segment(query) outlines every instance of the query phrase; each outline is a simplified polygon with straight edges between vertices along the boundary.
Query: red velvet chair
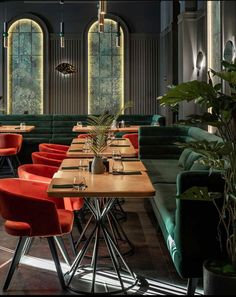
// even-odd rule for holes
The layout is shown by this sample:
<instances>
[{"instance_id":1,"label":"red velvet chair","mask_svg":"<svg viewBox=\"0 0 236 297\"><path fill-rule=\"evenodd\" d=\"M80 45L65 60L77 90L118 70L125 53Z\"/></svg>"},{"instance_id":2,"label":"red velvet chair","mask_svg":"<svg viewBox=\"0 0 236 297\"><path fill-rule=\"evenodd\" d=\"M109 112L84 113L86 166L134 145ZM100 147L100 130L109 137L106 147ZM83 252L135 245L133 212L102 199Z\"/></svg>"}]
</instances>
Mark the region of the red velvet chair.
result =
<instances>
[{"instance_id":1,"label":"red velvet chair","mask_svg":"<svg viewBox=\"0 0 236 297\"><path fill-rule=\"evenodd\" d=\"M66 154L67 150L68 152L69 146L67 145L56 144L46 143L40 143L39 146L39 151L42 152L56 153L61 154Z\"/></svg>"},{"instance_id":2,"label":"red velvet chair","mask_svg":"<svg viewBox=\"0 0 236 297\"><path fill-rule=\"evenodd\" d=\"M124 138L125 138L129 139L134 148L136 152L136 156L138 157L139 148L138 137L138 133L128 133L130 134L125 134L121 137Z\"/></svg>"},{"instance_id":3,"label":"red velvet chair","mask_svg":"<svg viewBox=\"0 0 236 297\"><path fill-rule=\"evenodd\" d=\"M31 154L32 160L32 162L35 164L42 164L46 165L55 166L59 167L60 166L62 161L66 158L67 158L65 154L60 154L44 152L34 152Z\"/></svg>"},{"instance_id":4,"label":"red velvet chair","mask_svg":"<svg viewBox=\"0 0 236 297\"><path fill-rule=\"evenodd\" d=\"M15 176L16 176L14 166L13 164L14 158L17 162L19 166L20 163L17 154L19 153L22 145L23 138L21 134L9 134L2 133L4 134L0 134L0 166L2 167L5 161L6 160L10 168L10 172Z\"/></svg>"},{"instance_id":5,"label":"red velvet chair","mask_svg":"<svg viewBox=\"0 0 236 297\"><path fill-rule=\"evenodd\" d=\"M79 138L85 138L89 137L89 134L80 134L76 137Z\"/></svg>"},{"instance_id":6,"label":"red velvet chair","mask_svg":"<svg viewBox=\"0 0 236 297\"><path fill-rule=\"evenodd\" d=\"M45 238L47 239L50 249L56 268L60 283L63 289L65 288L65 282L55 244L55 238L61 238L62 235L70 233L73 225L73 212L63 209L58 209L53 201L48 197L47 192L48 184L46 183L20 179L12 178L0 179L0 212L2 217L6 220L4 224L5 229L8 234L14 236L19 237L19 241L14 254L3 288L5 292L8 288L15 270L20 261L21 257L24 253L29 240L31 240L36 237Z\"/></svg>"},{"instance_id":7,"label":"red velvet chair","mask_svg":"<svg viewBox=\"0 0 236 297\"><path fill-rule=\"evenodd\" d=\"M49 184L54 174L58 171L58 167L57 166L53 166L42 164L24 164L18 167L18 174L19 178L30 180L34 180L38 181L45 182ZM83 216L82 209L84 205L84 199L81 197L64 197L64 199L55 198L55 204L56 202L58 208L63 208L74 212L75 216L74 217L76 225L81 235L83 229L80 221ZM73 237L70 239L73 240ZM74 250L74 246L73 244L73 248ZM74 240L73 243L74 245Z\"/></svg>"}]
</instances>

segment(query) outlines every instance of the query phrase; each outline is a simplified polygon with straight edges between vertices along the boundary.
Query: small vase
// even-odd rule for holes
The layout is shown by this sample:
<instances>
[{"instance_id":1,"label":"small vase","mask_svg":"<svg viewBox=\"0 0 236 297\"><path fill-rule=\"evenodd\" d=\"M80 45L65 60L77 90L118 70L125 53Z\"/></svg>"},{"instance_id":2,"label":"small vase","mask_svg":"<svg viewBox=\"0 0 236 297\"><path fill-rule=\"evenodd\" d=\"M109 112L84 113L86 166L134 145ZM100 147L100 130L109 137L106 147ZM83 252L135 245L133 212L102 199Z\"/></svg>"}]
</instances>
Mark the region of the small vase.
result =
<instances>
[{"instance_id":1,"label":"small vase","mask_svg":"<svg viewBox=\"0 0 236 297\"><path fill-rule=\"evenodd\" d=\"M105 168L102 158L99 156L95 156L92 161L91 168L91 173L96 174L101 174L105 172Z\"/></svg>"}]
</instances>

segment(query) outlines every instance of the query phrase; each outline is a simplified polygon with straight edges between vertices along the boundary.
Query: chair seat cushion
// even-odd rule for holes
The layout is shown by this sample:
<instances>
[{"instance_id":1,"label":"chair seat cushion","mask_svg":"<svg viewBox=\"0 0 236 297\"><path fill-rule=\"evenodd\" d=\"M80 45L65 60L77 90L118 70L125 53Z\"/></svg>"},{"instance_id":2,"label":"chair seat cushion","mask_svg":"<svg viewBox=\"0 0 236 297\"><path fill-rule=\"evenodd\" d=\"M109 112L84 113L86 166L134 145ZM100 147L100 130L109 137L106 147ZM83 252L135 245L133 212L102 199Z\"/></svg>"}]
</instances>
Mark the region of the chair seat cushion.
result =
<instances>
[{"instance_id":1,"label":"chair seat cushion","mask_svg":"<svg viewBox=\"0 0 236 297\"><path fill-rule=\"evenodd\" d=\"M15 236L32 236L31 228L29 224L24 222L19 222L11 221L7 220L5 223L5 229L8 234ZM74 217L73 216L73 212L72 212L68 210L59 209L58 211L57 209L60 224L62 233L70 233L72 229ZM40 233L36 235L40 236ZM57 234L53 234L51 235L55 235Z\"/></svg>"},{"instance_id":2,"label":"chair seat cushion","mask_svg":"<svg viewBox=\"0 0 236 297\"><path fill-rule=\"evenodd\" d=\"M29 224L24 222L19 222L11 221L7 220L5 223L5 229L8 234L15 236L30 236L31 234L31 228Z\"/></svg>"},{"instance_id":3,"label":"chair seat cushion","mask_svg":"<svg viewBox=\"0 0 236 297\"><path fill-rule=\"evenodd\" d=\"M5 148L3 149L4 148L0 149L0 156L5 156L16 155L17 153L17 148Z\"/></svg>"}]
</instances>

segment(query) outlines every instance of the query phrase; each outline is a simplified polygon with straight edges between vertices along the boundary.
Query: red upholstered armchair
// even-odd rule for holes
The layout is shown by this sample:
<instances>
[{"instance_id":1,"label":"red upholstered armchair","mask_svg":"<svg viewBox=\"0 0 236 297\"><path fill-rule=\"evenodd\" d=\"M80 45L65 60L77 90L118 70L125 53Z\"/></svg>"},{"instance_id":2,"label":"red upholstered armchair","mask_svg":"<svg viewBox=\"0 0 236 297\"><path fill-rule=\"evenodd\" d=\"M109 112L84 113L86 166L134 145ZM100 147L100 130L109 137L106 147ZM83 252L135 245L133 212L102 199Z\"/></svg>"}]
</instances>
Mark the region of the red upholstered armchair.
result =
<instances>
[{"instance_id":1,"label":"red upholstered armchair","mask_svg":"<svg viewBox=\"0 0 236 297\"><path fill-rule=\"evenodd\" d=\"M0 166L3 166L4 162L7 161L8 165L10 168L11 173L15 176L15 170L12 162L14 157L15 158L19 166L20 163L17 155L21 149L23 138L21 134L13 134L2 133L4 134L0 134Z\"/></svg>"},{"instance_id":2,"label":"red upholstered armchair","mask_svg":"<svg viewBox=\"0 0 236 297\"><path fill-rule=\"evenodd\" d=\"M18 167L18 176L23 179L40 181L49 184L54 174L58 171L58 167L57 166L53 166L41 164L24 164ZM83 229L80 221L83 214L82 209L84 205L84 199L81 197L64 197L63 199L57 198L52 198L56 204L58 208L66 209L74 212L75 214L74 219L79 232L82 233ZM75 252L74 247L74 241L71 233L71 239L73 244L72 247L74 252Z\"/></svg>"},{"instance_id":3,"label":"red upholstered armchair","mask_svg":"<svg viewBox=\"0 0 236 297\"><path fill-rule=\"evenodd\" d=\"M14 254L3 288L4 291L8 289L10 283L14 272L24 252L29 240L36 237L46 238L48 242L62 288L65 288L65 283L56 248L54 238L58 237L71 232L73 224L73 212L66 210L57 208L55 204L47 195L47 183L45 183L20 179L8 178L0 180L0 211L1 215L5 220L5 230L10 235L19 237L19 241Z\"/></svg>"},{"instance_id":4,"label":"red upholstered armchair","mask_svg":"<svg viewBox=\"0 0 236 297\"><path fill-rule=\"evenodd\" d=\"M138 133L131 133L129 134L125 134L121 137L124 138L126 138L130 140L131 143L136 151L136 156L138 156L139 148L138 137Z\"/></svg>"},{"instance_id":5,"label":"red upholstered armchair","mask_svg":"<svg viewBox=\"0 0 236 297\"><path fill-rule=\"evenodd\" d=\"M60 154L44 152L33 152L31 155L33 163L36 164L42 164L46 165L55 166L59 167L60 166L62 161L66 158L66 155L64 154Z\"/></svg>"},{"instance_id":6,"label":"red upholstered armchair","mask_svg":"<svg viewBox=\"0 0 236 297\"><path fill-rule=\"evenodd\" d=\"M70 146L58 144L46 143L40 143L39 146L39 151L41 152L45 152L61 154L66 154L67 150L68 152L69 147Z\"/></svg>"}]
</instances>

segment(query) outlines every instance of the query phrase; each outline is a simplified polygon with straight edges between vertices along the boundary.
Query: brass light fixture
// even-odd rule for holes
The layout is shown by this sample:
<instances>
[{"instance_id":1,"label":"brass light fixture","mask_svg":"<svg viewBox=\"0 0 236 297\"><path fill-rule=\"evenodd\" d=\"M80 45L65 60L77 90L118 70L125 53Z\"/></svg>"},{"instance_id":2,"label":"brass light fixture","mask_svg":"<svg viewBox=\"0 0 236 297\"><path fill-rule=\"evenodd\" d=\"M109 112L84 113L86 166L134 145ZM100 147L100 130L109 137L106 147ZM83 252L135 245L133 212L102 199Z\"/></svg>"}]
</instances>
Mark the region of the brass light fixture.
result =
<instances>
[{"instance_id":1,"label":"brass light fixture","mask_svg":"<svg viewBox=\"0 0 236 297\"><path fill-rule=\"evenodd\" d=\"M4 18L5 18L3 26L3 42L4 48L7 48L8 46L8 31L6 19L7 19L7 6L6 6L7 4L5 0L4 14Z\"/></svg>"},{"instance_id":2,"label":"brass light fixture","mask_svg":"<svg viewBox=\"0 0 236 297\"><path fill-rule=\"evenodd\" d=\"M7 26L7 22L4 22L3 36L4 48L7 48L8 46L8 37Z\"/></svg>"},{"instance_id":3,"label":"brass light fixture","mask_svg":"<svg viewBox=\"0 0 236 297\"><path fill-rule=\"evenodd\" d=\"M104 23L105 15L107 11L107 1L103 0L101 1L99 1L98 8L98 31L99 33L103 33L104 31Z\"/></svg>"},{"instance_id":4,"label":"brass light fixture","mask_svg":"<svg viewBox=\"0 0 236 297\"><path fill-rule=\"evenodd\" d=\"M59 37L60 35L60 47L63 48L65 47L65 41L64 32L64 28L63 13L63 8L61 14L60 30ZM64 5L64 0L60 0L60 5Z\"/></svg>"},{"instance_id":5,"label":"brass light fixture","mask_svg":"<svg viewBox=\"0 0 236 297\"><path fill-rule=\"evenodd\" d=\"M100 2L99 0L99 5L100 13L102 14L106 14L107 12L107 1L103 0L101 0Z\"/></svg>"}]
</instances>

